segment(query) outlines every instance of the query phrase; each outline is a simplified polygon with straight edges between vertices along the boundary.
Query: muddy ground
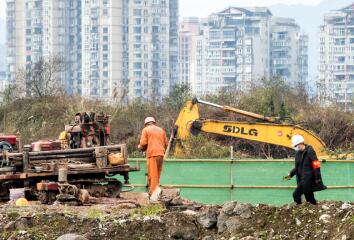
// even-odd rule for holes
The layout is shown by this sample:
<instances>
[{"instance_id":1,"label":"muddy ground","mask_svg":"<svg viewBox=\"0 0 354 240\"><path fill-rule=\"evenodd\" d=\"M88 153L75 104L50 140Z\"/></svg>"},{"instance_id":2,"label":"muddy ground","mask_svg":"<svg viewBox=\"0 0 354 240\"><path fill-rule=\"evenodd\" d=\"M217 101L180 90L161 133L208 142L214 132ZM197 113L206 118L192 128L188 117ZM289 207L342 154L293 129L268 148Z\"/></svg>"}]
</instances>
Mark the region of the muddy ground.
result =
<instances>
[{"instance_id":1,"label":"muddy ground","mask_svg":"<svg viewBox=\"0 0 354 240\"><path fill-rule=\"evenodd\" d=\"M179 197L166 200L159 204L149 204L144 195L130 193L119 199L96 199L94 204L84 206L42 205L36 202L30 202L30 206L18 207L8 203L0 205L0 239L56 239L61 236L61 239L86 239L90 240L97 239L101 240L108 239L200 239L207 240L220 239L233 240L240 239L244 240L261 239L332 239L345 240L354 239L354 203L332 202L321 202L316 206L305 204L298 206L292 204L279 207L264 205L251 205L232 202L227 203L222 206L210 206L184 201ZM64 237L62 236L69 233L77 234Z\"/></svg>"}]
</instances>

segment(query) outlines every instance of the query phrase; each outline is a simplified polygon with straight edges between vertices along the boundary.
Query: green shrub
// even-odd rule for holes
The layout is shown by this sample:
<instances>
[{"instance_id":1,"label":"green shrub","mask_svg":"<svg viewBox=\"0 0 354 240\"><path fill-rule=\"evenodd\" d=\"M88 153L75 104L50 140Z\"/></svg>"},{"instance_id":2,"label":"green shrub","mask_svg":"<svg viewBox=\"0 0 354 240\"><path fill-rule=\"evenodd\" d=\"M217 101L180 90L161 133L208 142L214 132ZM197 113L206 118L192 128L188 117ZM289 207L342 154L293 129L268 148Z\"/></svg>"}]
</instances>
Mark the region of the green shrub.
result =
<instances>
[{"instance_id":1,"label":"green shrub","mask_svg":"<svg viewBox=\"0 0 354 240\"><path fill-rule=\"evenodd\" d=\"M214 140L208 137L201 134L197 135L199 136L191 136L190 139L183 144L184 153L179 156L176 157L181 158L225 158L230 156L230 148L226 146L223 146L219 144Z\"/></svg>"}]
</instances>

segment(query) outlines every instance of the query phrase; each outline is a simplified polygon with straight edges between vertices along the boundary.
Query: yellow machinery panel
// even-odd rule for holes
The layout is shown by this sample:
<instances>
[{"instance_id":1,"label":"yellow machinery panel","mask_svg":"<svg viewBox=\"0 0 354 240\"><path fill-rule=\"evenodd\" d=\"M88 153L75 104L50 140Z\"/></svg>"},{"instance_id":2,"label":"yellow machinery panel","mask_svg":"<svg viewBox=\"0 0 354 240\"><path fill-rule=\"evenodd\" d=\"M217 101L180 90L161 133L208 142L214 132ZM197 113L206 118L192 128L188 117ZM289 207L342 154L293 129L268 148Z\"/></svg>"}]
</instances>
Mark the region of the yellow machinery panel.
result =
<instances>
[{"instance_id":1,"label":"yellow machinery panel","mask_svg":"<svg viewBox=\"0 0 354 240\"><path fill-rule=\"evenodd\" d=\"M325 151L326 147L324 142L321 139L311 132L297 125L293 125L282 123L277 123L275 118L268 117L227 106L223 106L195 99L192 101L188 101L182 109L175 123L176 131L174 136L177 141L175 149L175 155L178 155L183 149L182 145L184 141L188 139L192 131L199 131L203 132L235 137L254 141L292 148L291 143L291 137L294 135L299 134L303 136L306 144L312 145L319 157L325 156L326 155ZM215 120L201 120L197 103L205 104L211 106L222 109L223 111L235 113L255 119L263 121L262 123L221 121Z\"/></svg>"}]
</instances>

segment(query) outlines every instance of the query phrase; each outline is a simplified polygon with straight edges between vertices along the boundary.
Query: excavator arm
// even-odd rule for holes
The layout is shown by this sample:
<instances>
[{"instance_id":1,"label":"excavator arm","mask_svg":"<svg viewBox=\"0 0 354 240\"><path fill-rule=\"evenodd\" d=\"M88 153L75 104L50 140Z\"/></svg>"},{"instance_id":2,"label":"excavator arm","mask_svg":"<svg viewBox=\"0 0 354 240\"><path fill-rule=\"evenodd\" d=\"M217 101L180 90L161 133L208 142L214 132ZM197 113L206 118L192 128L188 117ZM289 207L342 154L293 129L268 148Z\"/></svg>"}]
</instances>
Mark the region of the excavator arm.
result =
<instances>
[{"instance_id":1,"label":"excavator arm","mask_svg":"<svg viewBox=\"0 0 354 240\"><path fill-rule=\"evenodd\" d=\"M305 138L305 143L311 145L314 149L319 157L326 155L325 150L325 144L321 139L311 132L299 126L282 123L276 123L276 119L245 111L227 106L222 106L195 99L188 101L180 112L175 125L175 140L177 141L175 149L175 155L179 155L183 150L183 141L187 140L190 136L190 134L196 134L200 132L211 133L228 136L265 143L291 148L291 138L293 135L300 134ZM199 114L198 103L205 104L222 109L226 111L235 113L255 119L263 121L264 122L242 122L210 120L201 120Z\"/></svg>"}]
</instances>

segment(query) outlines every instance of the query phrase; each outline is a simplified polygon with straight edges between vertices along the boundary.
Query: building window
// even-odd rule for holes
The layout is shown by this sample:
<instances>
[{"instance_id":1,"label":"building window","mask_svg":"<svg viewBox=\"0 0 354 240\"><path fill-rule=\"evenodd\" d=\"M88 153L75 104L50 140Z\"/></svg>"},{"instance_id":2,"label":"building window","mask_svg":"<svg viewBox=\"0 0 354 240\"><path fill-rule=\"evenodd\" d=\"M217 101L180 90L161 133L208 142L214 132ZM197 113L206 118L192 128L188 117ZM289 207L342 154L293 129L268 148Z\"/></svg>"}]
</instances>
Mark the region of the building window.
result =
<instances>
[{"instance_id":1,"label":"building window","mask_svg":"<svg viewBox=\"0 0 354 240\"><path fill-rule=\"evenodd\" d=\"M141 18L135 18L135 24L136 24L140 25L141 23Z\"/></svg>"},{"instance_id":2,"label":"building window","mask_svg":"<svg viewBox=\"0 0 354 240\"><path fill-rule=\"evenodd\" d=\"M104 50L102 51L108 51L108 45L106 44L104 44L102 49Z\"/></svg>"},{"instance_id":3,"label":"building window","mask_svg":"<svg viewBox=\"0 0 354 240\"><path fill-rule=\"evenodd\" d=\"M141 42L141 36L140 35L136 35L135 38L136 43L137 42Z\"/></svg>"},{"instance_id":4,"label":"building window","mask_svg":"<svg viewBox=\"0 0 354 240\"><path fill-rule=\"evenodd\" d=\"M210 34L210 39L220 39L220 31L211 31Z\"/></svg>"},{"instance_id":5,"label":"building window","mask_svg":"<svg viewBox=\"0 0 354 240\"><path fill-rule=\"evenodd\" d=\"M140 63L142 62L135 62L134 65L134 69L141 69L142 64Z\"/></svg>"},{"instance_id":6,"label":"building window","mask_svg":"<svg viewBox=\"0 0 354 240\"><path fill-rule=\"evenodd\" d=\"M108 28L106 27L103 28L103 33L108 33Z\"/></svg>"},{"instance_id":7,"label":"building window","mask_svg":"<svg viewBox=\"0 0 354 240\"><path fill-rule=\"evenodd\" d=\"M140 35L141 31L141 27L134 27L134 33L139 33Z\"/></svg>"},{"instance_id":8,"label":"building window","mask_svg":"<svg viewBox=\"0 0 354 240\"><path fill-rule=\"evenodd\" d=\"M158 33L159 31L159 27L157 26L152 26L152 33Z\"/></svg>"},{"instance_id":9,"label":"building window","mask_svg":"<svg viewBox=\"0 0 354 240\"><path fill-rule=\"evenodd\" d=\"M235 31L233 30L224 30L223 33L223 37L226 38L234 38L235 36Z\"/></svg>"},{"instance_id":10,"label":"building window","mask_svg":"<svg viewBox=\"0 0 354 240\"><path fill-rule=\"evenodd\" d=\"M133 13L135 17L136 16L141 16L141 9L134 9Z\"/></svg>"}]
</instances>

